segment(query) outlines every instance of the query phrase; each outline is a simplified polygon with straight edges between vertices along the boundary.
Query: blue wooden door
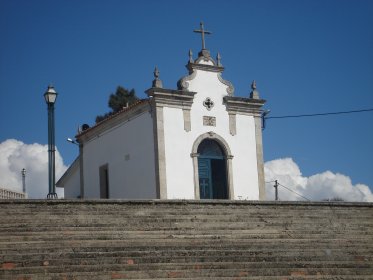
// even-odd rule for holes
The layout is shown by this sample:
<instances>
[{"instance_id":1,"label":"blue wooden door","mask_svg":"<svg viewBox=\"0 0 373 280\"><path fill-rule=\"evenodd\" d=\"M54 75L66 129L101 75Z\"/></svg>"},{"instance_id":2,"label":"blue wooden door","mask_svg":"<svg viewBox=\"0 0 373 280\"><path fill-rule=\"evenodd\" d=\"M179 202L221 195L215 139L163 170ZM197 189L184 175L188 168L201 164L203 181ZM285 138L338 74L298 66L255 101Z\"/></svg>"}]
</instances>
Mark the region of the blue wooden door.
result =
<instances>
[{"instance_id":1,"label":"blue wooden door","mask_svg":"<svg viewBox=\"0 0 373 280\"><path fill-rule=\"evenodd\" d=\"M198 148L198 173L199 177L200 199L228 199L227 184L227 179L226 174L227 174L224 151L217 142L211 139L206 139L201 142Z\"/></svg>"},{"instance_id":2,"label":"blue wooden door","mask_svg":"<svg viewBox=\"0 0 373 280\"><path fill-rule=\"evenodd\" d=\"M210 159L200 158L199 157L198 162L199 179L200 195L200 199L212 199L213 197L212 188L211 167L211 163Z\"/></svg>"}]
</instances>

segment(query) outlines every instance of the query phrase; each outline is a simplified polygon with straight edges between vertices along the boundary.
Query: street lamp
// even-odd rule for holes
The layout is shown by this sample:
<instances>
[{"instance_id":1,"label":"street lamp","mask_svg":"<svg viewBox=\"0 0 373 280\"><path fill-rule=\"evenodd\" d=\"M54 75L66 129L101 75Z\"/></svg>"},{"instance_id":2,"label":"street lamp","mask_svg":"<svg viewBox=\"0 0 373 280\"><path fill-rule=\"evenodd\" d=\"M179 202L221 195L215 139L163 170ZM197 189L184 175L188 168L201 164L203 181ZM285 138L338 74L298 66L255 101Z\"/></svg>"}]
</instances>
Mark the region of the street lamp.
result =
<instances>
[{"instance_id":1,"label":"street lamp","mask_svg":"<svg viewBox=\"0 0 373 280\"><path fill-rule=\"evenodd\" d=\"M26 186L25 182L26 170L24 167L21 171L22 177L22 181L23 193L27 194L26 193Z\"/></svg>"},{"instance_id":2,"label":"street lamp","mask_svg":"<svg viewBox=\"0 0 373 280\"><path fill-rule=\"evenodd\" d=\"M54 104L56 100L57 96L57 92L55 90L53 86L49 85L47 91L43 94L48 107L48 161L49 165L48 170L49 188L49 192L47 196L48 199L54 199L58 198L55 187L55 139L54 116Z\"/></svg>"},{"instance_id":3,"label":"street lamp","mask_svg":"<svg viewBox=\"0 0 373 280\"><path fill-rule=\"evenodd\" d=\"M71 143L79 146L79 143L75 140L74 140L71 138L67 138L66 140Z\"/></svg>"}]
</instances>

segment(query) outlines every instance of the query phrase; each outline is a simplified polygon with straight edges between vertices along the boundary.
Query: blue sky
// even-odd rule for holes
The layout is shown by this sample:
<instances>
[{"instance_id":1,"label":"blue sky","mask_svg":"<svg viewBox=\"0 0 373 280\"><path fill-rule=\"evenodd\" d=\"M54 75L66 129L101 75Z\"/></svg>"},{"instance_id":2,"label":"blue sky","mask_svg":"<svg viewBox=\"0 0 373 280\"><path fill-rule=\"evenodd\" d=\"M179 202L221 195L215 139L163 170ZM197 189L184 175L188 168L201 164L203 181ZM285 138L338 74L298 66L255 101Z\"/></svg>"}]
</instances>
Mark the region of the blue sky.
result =
<instances>
[{"instance_id":1,"label":"blue sky","mask_svg":"<svg viewBox=\"0 0 373 280\"><path fill-rule=\"evenodd\" d=\"M96 115L108 112L107 98L119 85L136 90L138 96L144 98L144 91L151 86L154 66L158 66L164 87L175 88L177 80L185 74L189 48L196 55L201 47L200 36L192 32L204 21L206 29L214 33L206 38L206 45L213 56L220 52L225 70L223 77L233 83L236 96L248 97L251 82L255 79L262 98L267 100L266 108L271 110L270 116L329 112L373 108L373 1L315 0L307 1L83 1L0 0L0 143L8 139L16 139L28 144L36 143L47 144L47 110L43 95L49 83L53 83L59 94L56 105L56 144L66 165L70 164L78 154L77 147L67 142L65 138L74 136L79 125L84 123L93 124ZM363 183L373 188L373 112L323 117L288 119L269 119L264 133L264 155L266 161L282 158L292 158L299 166L304 177L329 170L349 176L354 184Z\"/></svg>"}]
</instances>

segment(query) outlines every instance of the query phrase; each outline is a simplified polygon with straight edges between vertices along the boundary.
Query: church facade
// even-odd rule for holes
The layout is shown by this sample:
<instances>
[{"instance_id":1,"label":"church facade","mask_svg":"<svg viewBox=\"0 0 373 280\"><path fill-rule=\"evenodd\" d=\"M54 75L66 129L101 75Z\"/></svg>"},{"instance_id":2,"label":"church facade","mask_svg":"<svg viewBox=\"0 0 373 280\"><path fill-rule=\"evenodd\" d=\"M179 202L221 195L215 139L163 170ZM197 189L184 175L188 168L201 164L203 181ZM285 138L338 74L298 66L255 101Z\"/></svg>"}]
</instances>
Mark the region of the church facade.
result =
<instances>
[{"instance_id":1,"label":"church facade","mask_svg":"<svg viewBox=\"0 0 373 280\"><path fill-rule=\"evenodd\" d=\"M65 191L65 198L109 198L132 199L198 199L265 200L261 113L265 101L260 98L254 81L248 98L234 96L234 89L231 83L222 78L223 68L219 54L213 60L203 41L202 49L195 60L190 50L187 68L189 73L178 81L176 89L164 89L157 68L154 73L155 78L150 89L146 91L148 98L141 100L90 128L79 133L76 137L80 147L79 156L57 183L57 187L63 187ZM201 24L202 35L204 31Z\"/></svg>"}]
</instances>

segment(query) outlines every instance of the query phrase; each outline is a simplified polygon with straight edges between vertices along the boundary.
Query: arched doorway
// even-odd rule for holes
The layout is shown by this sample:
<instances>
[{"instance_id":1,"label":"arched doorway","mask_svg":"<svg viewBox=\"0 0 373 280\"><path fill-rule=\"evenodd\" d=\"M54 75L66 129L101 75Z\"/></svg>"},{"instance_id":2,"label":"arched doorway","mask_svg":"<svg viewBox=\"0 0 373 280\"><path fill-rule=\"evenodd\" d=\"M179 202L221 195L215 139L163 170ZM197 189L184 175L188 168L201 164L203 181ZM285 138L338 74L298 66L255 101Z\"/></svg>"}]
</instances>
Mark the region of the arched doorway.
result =
<instances>
[{"instance_id":1,"label":"arched doorway","mask_svg":"<svg viewBox=\"0 0 373 280\"><path fill-rule=\"evenodd\" d=\"M212 139L204 139L199 145L197 150L198 156L198 167L199 189L200 199L228 199L227 167L226 156L223 149L218 142Z\"/></svg>"}]
</instances>

